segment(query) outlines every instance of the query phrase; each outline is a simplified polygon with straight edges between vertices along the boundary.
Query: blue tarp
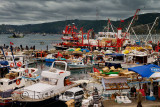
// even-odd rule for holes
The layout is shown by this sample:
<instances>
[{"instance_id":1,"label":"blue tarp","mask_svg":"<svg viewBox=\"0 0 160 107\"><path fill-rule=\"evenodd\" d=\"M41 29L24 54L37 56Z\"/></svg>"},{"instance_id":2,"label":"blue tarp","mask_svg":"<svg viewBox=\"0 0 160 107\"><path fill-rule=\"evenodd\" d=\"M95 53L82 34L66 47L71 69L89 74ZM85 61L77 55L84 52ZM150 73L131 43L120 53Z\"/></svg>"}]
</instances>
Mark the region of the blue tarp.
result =
<instances>
[{"instance_id":1,"label":"blue tarp","mask_svg":"<svg viewBox=\"0 0 160 107\"><path fill-rule=\"evenodd\" d=\"M109 54L104 54L106 55L119 56L124 56L124 54L116 53L107 53Z\"/></svg>"},{"instance_id":2,"label":"blue tarp","mask_svg":"<svg viewBox=\"0 0 160 107\"><path fill-rule=\"evenodd\" d=\"M0 65L8 65L8 61L0 61Z\"/></svg>"},{"instance_id":3,"label":"blue tarp","mask_svg":"<svg viewBox=\"0 0 160 107\"><path fill-rule=\"evenodd\" d=\"M155 68L156 68L160 69L160 66L154 65L155 64L150 64L148 65L138 66L136 67L128 68L129 71L131 71L135 72L139 74L143 77L147 77L148 78L154 73L156 73L150 69Z\"/></svg>"},{"instance_id":4,"label":"blue tarp","mask_svg":"<svg viewBox=\"0 0 160 107\"><path fill-rule=\"evenodd\" d=\"M83 51L90 52L88 49L81 49L82 53Z\"/></svg>"}]
</instances>

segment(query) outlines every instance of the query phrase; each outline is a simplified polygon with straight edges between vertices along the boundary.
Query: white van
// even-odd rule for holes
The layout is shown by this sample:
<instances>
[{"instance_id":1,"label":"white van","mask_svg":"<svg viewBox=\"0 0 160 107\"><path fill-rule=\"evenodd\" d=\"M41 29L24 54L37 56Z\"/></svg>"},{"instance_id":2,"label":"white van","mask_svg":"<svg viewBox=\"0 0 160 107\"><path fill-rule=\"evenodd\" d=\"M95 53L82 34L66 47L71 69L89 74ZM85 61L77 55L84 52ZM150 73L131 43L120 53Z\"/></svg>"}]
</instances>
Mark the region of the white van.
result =
<instances>
[{"instance_id":1,"label":"white van","mask_svg":"<svg viewBox=\"0 0 160 107\"><path fill-rule=\"evenodd\" d=\"M83 88L75 87L74 87L70 89L65 91L66 92L59 97L59 100L64 101L68 101L72 99L74 99L76 101L81 101L82 100L84 95Z\"/></svg>"}]
</instances>

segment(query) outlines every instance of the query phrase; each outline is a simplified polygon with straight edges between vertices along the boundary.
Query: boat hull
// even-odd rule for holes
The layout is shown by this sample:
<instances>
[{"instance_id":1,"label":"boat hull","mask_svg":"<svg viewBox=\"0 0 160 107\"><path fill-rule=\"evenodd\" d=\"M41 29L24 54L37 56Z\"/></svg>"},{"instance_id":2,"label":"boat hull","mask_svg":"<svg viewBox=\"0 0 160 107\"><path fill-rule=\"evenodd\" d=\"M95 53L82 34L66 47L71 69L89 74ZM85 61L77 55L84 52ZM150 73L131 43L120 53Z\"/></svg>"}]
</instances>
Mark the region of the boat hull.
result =
<instances>
[{"instance_id":1,"label":"boat hull","mask_svg":"<svg viewBox=\"0 0 160 107\"><path fill-rule=\"evenodd\" d=\"M78 69L89 68L93 66L91 65L68 65L70 69Z\"/></svg>"},{"instance_id":2,"label":"boat hull","mask_svg":"<svg viewBox=\"0 0 160 107\"><path fill-rule=\"evenodd\" d=\"M10 107L12 104L13 103L11 99L6 99L2 101L1 99L0 103L0 107Z\"/></svg>"},{"instance_id":3,"label":"boat hull","mask_svg":"<svg viewBox=\"0 0 160 107\"><path fill-rule=\"evenodd\" d=\"M65 50L69 48L67 47L59 46L55 46L56 50Z\"/></svg>"},{"instance_id":4,"label":"boat hull","mask_svg":"<svg viewBox=\"0 0 160 107\"><path fill-rule=\"evenodd\" d=\"M57 59L45 59L45 62L53 62Z\"/></svg>"},{"instance_id":5,"label":"boat hull","mask_svg":"<svg viewBox=\"0 0 160 107\"><path fill-rule=\"evenodd\" d=\"M60 101L58 100L59 96L55 96L57 97L50 98L42 101L32 102L33 101L28 102L22 101L24 102L18 101L16 101L12 104L15 104L12 106L25 107L23 106L28 107L35 107L33 106L37 107L40 106L38 107L42 106L46 106L51 107L49 106L62 107L66 107L68 106L64 103L66 102Z\"/></svg>"}]
</instances>

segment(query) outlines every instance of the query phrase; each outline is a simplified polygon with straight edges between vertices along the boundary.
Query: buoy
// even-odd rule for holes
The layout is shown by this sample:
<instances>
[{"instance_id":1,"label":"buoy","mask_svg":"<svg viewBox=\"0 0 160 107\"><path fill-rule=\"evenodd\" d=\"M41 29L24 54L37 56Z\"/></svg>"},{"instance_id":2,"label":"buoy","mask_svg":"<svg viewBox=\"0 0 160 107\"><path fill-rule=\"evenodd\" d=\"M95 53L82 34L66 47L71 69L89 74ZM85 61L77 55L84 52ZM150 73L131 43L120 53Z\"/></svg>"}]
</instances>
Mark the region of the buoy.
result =
<instances>
[{"instance_id":1,"label":"buoy","mask_svg":"<svg viewBox=\"0 0 160 107\"><path fill-rule=\"evenodd\" d=\"M20 79L17 79L16 82L17 85L20 85Z\"/></svg>"},{"instance_id":2,"label":"buoy","mask_svg":"<svg viewBox=\"0 0 160 107\"><path fill-rule=\"evenodd\" d=\"M28 69L27 70L26 68L25 73L28 73Z\"/></svg>"},{"instance_id":3,"label":"buoy","mask_svg":"<svg viewBox=\"0 0 160 107\"><path fill-rule=\"evenodd\" d=\"M142 76L138 74L137 77L137 81L142 81L143 79L143 77Z\"/></svg>"},{"instance_id":4,"label":"buoy","mask_svg":"<svg viewBox=\"0 0 160 107\"><path fill-rule=\"evenodd\" d=\"M10 67L14 67L14 63L12 63L14 62L10 63Z\"/></svg>"},{"instance_id":5,"label":"buoy","mask_svg":"<svg viewBox=\"0 0 160 107\"><path fill-rule=\"evenodd\" d=\"M59 72L59 76L61 73L65 73L63 72Z\"/></svg>"},{"instance_id":6,"label":"buoy","mask_svg":"<svg viewBox=\"0 0 160 107\"><path fill-rule=\"evenodd\" d=\"M22 62L17 62L17 66L20 67L22 66Z\"/></svg>"},{"instance_id":7,"label":"buoy","mask_svg":"<svg viewBox=\"0 0 160 107\"><path fill-rule=\"evenodd\" d=\"M32 74L29 74L29 77L32 77Z\"/></svg>"}]
</instances>

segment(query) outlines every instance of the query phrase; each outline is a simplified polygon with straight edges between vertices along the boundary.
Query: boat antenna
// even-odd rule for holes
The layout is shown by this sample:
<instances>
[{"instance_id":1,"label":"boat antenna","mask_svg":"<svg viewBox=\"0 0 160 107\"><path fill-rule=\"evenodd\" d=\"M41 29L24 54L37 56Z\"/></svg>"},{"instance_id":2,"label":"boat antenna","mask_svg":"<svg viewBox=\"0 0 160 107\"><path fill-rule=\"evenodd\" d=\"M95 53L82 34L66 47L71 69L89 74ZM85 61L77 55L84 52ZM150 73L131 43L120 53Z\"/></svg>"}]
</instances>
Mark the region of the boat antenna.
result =
<instances>
[{"instance_id":1,"label":"boat antenna","mask_svg":"<svg viewBox=\"0 0 160 107\"><path fill-rule=\"evenodd\" d=\"M109 24L111 27L114 34L115 32L111 23L110 19L108 17L108 33L109 31Z\"/></svg>"},{"instance_id":2,"label":"boat antenna","mask_svg":"<svg viewBox=\"0 0 160 107\"><path fill-rule=\"evenodd\" d=\"M131 29L137 39L138 41L139 39L136 34L133 28L131 26Z\"/></svg>"},{"instance_id":3,"label":"boat antenna","mask_svg":"<svg viewBox=\"0 0 160 107\"><path fill-rule=\"evenodd\" d=\"M15 64L16 67L16 63L14 58L13 49L12 45L10 44L11 53L12 53L13 60Z\"/></svg>"},{"instance_id":4,"label":"boat antenna","mask_svg":"<svg viewBox=\"0 0 160 107\"><path fill-rule=\"evenodd\" d=\"M6 61L6 57L2 46L0 46L0 48L2 51L5 58Z\"/></svg>"},{"instance_id":5,"label":"boat antenna","mask_svg":"<svg viewBox=\"0 0 160 107\"><path fill-rule=\"evenodd\" d=\"M128 33L129 30L134 20L137 15L136 15L140 10L141 9L137 9L134 15L134 16L131 21L127 29L126 33Z\"/></svg>"}]
</instances>

